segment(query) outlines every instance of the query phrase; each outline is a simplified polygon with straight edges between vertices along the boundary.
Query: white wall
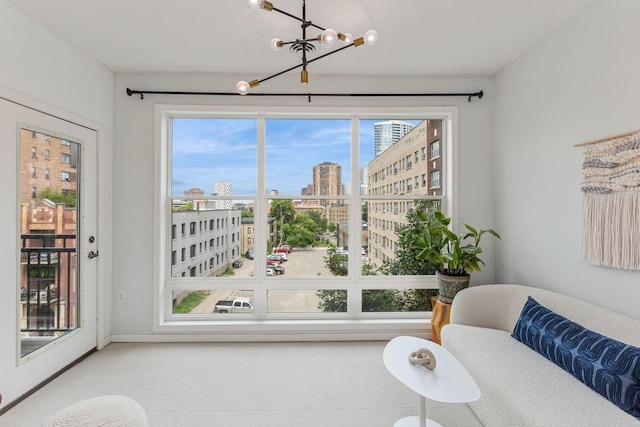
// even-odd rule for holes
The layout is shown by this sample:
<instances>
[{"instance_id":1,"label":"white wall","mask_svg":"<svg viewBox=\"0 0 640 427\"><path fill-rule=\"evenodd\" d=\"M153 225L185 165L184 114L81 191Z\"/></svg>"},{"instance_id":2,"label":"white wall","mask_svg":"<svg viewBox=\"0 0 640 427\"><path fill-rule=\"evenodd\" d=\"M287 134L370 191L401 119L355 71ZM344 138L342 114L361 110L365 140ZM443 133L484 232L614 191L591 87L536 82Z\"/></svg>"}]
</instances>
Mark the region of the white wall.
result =
<instances>
[{"instance_id":1,"label":"white wall","mask_svg":"<svg viewBox=\"0 0 640 427\"><path fill-rule=\"evenodd\" d=\"M99 198L100 216L98 240L100 244L100 279L105 287L110 287L111 275L111 208L113 101L113 74L103 66L79 51L28 17L4 0L0 0L0 96L70 119L82 120L99 128L98 154L99 158ZM16 324L5 319L0 324L0 358L3 362L0 368L0 378L10 378L6 373L15 367L16 330L12 327ZM17 208L11 201L17 200L15 185L5 185L0 188L0 197L5 203L5 209L0 210L0 222L3 226L2 235L4 239L14 239L16 222ZM0 312L7 316L15 312L16 300L6 295L16 295L16 290L14 256L6 256L0 263L10 280L3 281L0 302ZM5 405L25 388L24 384L3 384L1 392L5 395ZM110 301L105 301L103 317L103 338L110 336ZM15 161L12 156L3 156L1 162L14 167ZM6 149L8 144L16 144L14 140L0 140L5 152L16 152ZM53 367L54 371L63 366Z\"/></svg>"},{"instance_id":2,"label":"white wall","mask_svg":"<svg viewBox=\"0 0 640 427\"><path fill-rule=\"evenodd\" d=\"M114 203L117 208L114 217L114 292L124 289L127 293L127 303L113 303L113 335L150 335L152 324L153 264L153 214L154 204L153 159L154 155L153 110L154 104L283 105L299 105L302 110L311 106L343 106L350 105L373 106L422 106L459 105L460 185L459 193L460 221L486 228L493 226L491 182L491 139L490 130L491 80L487 77L416 78L368 76L356 79L311 75L314 86L301 90L296 72L265 83L259 91L270 92L293 90L320 92L475 92L483 88L487 95L481 100L475 99L469 103L466 98L376 99L314 98L310 105L305 98L200 97L148 95L142 101L138 96L128 97L125 92L127 87L138 90L204 91L233 92L239 76L203 74L117 74L115 81L115 137L114 160L117 172L114 178ZM488 266L480 273L473 273L473 283L493 282L493 256L492 243L487 239L484 259Z\"/></svg>"},{"instance_id":3,"label":"white wall","mask_svg":"<svg viewBox=\"0 0 640 427\"><path fill-rule=\"evenodd\" d=\"M581 195L580 191L582 150L572 146L578 143L640 129L638 110L638 96L640 92L640 56L638 52L637 18L640 14L640 3L636 0L596 0L571 21L495 76L493 122L495 165L494 182L496 226L504 238L496 251L496 277L499 282L524 284L554 290L583 299L635 318L640 318L640 273L591 266L580 259Z\"/></svg>"}]
</instances>

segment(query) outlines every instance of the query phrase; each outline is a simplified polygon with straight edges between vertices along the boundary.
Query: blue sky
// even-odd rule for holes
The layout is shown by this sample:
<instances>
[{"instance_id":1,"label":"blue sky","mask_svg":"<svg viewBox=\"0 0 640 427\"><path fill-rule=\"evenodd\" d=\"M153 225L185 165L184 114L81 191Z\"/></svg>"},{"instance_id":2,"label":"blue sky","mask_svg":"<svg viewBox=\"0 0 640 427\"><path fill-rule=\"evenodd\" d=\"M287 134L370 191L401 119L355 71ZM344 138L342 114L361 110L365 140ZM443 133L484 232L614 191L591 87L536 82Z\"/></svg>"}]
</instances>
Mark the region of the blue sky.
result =
<instances>
[{"instance_id":1,"label":"blue sky","mask_svg":"<svg viewBox=\"0 0 640 427\"><path fill-rule=\"evenodd\" d=\"M182 195L188 188L201 188L207 196L213 193L213 184L223 180L233 184L233 195L256 195L256 139L257 131L255 119L179 119L173 120L172 195ZM280 194L299 196L302 188L312 183L312 166L325 162L341 164L343 174L342 179L345 186L350 180L350 120L300 119L267 119L266 155L267 185L268 190L278 190ZM360 168L373 158L373 124L382 120L360 120ZM416 124L420 121L408 121Z\"/></svg>"}]
</instances>

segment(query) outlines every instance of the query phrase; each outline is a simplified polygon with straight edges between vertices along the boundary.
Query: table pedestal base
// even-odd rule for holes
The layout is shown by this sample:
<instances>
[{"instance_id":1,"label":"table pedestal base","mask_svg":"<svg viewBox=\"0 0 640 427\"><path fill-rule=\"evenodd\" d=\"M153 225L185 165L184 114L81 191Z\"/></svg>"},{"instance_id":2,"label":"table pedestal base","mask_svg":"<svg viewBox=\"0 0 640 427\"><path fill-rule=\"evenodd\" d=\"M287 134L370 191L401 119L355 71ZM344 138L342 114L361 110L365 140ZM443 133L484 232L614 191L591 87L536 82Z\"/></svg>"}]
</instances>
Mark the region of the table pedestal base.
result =
<instances>
[{"instance_id":1,"label":"table pedestal base","mask_svg":"<svg viewBox=\"0 0 640 427\"><path fill-rule=\"evenodd\" d=\"M403 418L397 421L394 425L394 427L442 427L440 424L432 420L426 418L426 400L424 396L419 396L419 410L420 416L411 416Z\"/></svg>"},{"instance_id":2,"label":"table pedestal base","mask_svg":"<svg viewBox=\"0 0 640 427\"><path fill-rule=\"evenodd\" d=\"M394 425L394 427L416 427L420 426L420 417L416 416L411 416L400 419ZM429 419L426 419L426 427L442 427L441 424Z\"/></svg>"}]
</instances>

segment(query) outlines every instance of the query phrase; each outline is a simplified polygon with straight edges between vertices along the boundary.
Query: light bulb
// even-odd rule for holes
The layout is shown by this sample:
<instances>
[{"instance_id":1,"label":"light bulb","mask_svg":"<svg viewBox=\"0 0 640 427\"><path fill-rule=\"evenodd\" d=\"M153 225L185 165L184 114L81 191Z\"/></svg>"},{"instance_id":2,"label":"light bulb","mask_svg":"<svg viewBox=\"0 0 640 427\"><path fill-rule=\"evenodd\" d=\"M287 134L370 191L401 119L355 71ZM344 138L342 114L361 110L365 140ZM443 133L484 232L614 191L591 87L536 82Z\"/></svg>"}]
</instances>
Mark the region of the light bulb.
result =
<instances>
[{"instance_id":1,"label":"light bulb","mask_svg":"<svg viewBox=\"0 0 640 427\"><path fill-rule=\"evenodd\" d=\"M344 33L345 38L344 41L343 39L344 43L349 44L353 42L353 37L351 33Z\"/></svg>"},{"instance_id":2,"label":"light bulb","mask_svg":"<svg viewBox=\"0 0 640 427\"><path fill-rule=\"evenodd\" d=\"M270 43L271 47L274 51L278 51L281 50L284 45L283 41L277 38L273 38Z\"/></svg>"},{"instance_id":3,"label":"light bulb","mask_svg":"<svg viewBox=\"0 0 640 427\"><path fill-rule=\"evenodd\" d=\"M364 43L370 46L375 44L378 36L376 31L374 30L368 30L364 35Z\"/></svg>"},{"instance_id":4,"label":"light bulb","mask_svg":"<svg viewBox=\"0 0 640 427\"><path fill-rule=\"evenodd\" d=\"M321 35L321 42L324 46L329 47L335 44L335 43L337 39L337 33L335 30L328 28L323 31Z\"/></svg>"},{"instance_id":5,"label":"light bulb","mask_svg":"<svg viewBox=\"0 0 640 427\"><path fill-rule=\"evenodd\" d=\"M252 10L257 10L264 7L264 0L248 0L248 4L247 2L248 7Z\"/></svg>"},{"instance_id":6,"label":"light bulb","mask_svg":"<svg viewBox=\"0 0 640 427\"><path fill-rule=\"evenodd\" d=\"M237 92L241 95L245 95L249 93L250 89L250 85L248 82L244 81L239 81L236 85Z\"/></svg>"}]
</instances>

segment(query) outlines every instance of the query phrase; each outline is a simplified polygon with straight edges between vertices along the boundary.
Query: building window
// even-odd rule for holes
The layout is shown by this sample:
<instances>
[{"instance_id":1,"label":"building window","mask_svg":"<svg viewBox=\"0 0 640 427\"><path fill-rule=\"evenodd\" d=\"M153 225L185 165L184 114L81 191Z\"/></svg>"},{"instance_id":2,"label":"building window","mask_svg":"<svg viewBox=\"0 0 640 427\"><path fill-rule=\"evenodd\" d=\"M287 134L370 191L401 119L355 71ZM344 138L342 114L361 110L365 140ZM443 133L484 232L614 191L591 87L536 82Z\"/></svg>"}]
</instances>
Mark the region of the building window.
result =
<instances>
[{"instance_id":1,"label":"building window","mask_svg":"<svg viewBox=\"0 0 640 427\"><path fill-rule=\"evenodd\" d=\"M36 167L31 167L31 177L33 178L37 178Z\"/></svg>"},{"instance_id":2,"label":"building window","mask_svg":"<svg viewBox=\"0 0 640 427\"><path fill-rule=\"evenodd\" d=\"M179 242L166 239L171 221L192 216L199 221L209 221L209 260L215 260L220 275L200 276L197 282L183 279L182 273L165 268L159 272L158 295L173 295L196 283L204 289L230 295L257 295L255 313L234 314L234 319L260 321L270 319L286 321L304 319L315 325L315 320L338 319L337 324L351 320L412 318L429 307L414 301L430 301L426 294L435 290L436 285L430 274L412 269L398 270L387 267L401 261L396 258L400 248L396 231L408 223L409 205L428 210L439 204L448 216L454 211L453 198L443 190L426 192L427 162L420 162L421 153L426 154L427 136L444 126L457 131L455 108L427 109L423 112L387 113L375 110L333 112L323 108L315 108L310 112L281 109L273 114L260 108L258 115L238 108L237 115L228 109L206 113L199 107L198 114L174 106L155 110L159 123L172 132L158 132L159 138L160 154L157 166L166 165L169 169L156 168L158 225L157 264L164 267ZM222 274L227 262L253 248L255 266L265 266L269 253L282 244L303 247L318 247L317 260L293 267L303 257L295 251L289 254L284 277L268 274L271 268L235 269L233 275ZM216 176L214 195L203 196L203 209L184 208L184 193L191 188L211 188L204 176ZM402 122L386 149L375 153L375 124ZM215 135L215 144L205 145L209 151L190 158L193 131L200 135ZM161 331L167 322L179 322L188 317L174 316L167 301L161 301L156 327ZM407 305L380 305L377 301L396 301L401 292L420 296ZM196 322L226 322L230 317L213 315L197 316ZM320 246L331 232L335 247ZM250 227L240 222L247 212L253 216ZM442 143L445 151L454 150L448 136ZM204 170L195 167L204 155L208 160ZM199 328L192 321L186 328ZM193 244L190 255L196 256Z\"/></svg>"},{"instance_id":3,"label":"building window","mask_svg":"<svg viewBox=\"0 0 640 427\"><path fill-rule=\"evenodd\" d=\"M36 155L36 147L32 147L31 152L32 153L31 157L32 159L36 159L37 158Z\"/></svg>"},{"instance_id":4,"label":"building window","mask_svg":"<svg viewBox=\"0 0 640 427\"><path fill-rule=\"evenodd\" d=\"M190 257L193 258L196 256L196 246L195 244L190 246Z\"/></svg>"},{"instance_id":5,"label":"building window","mask_svg":"<svg viewBox=\"0 0 640 427\"><path fill-rule=\"evenodd\" d=\"M431 152L431 160L440 156L440 141L439 140L432 142L430 146Z\"/></svg>"},{"instance_id":6,"label":"building window","mask_svg":"<svg viewBox=\"0 0 640 427\"><path fill-rule=\"evenodd\" d=\"M186 261L186 248L182 248L181 251L181 260L182 262Z\"/></svg>"},{"instance_id":7,"label":"building window","mask_svg":"<svg viewBox=\"0 0 640 427\"><path fill-rule=\"evenodd\" d=\"M65 153L61 153L61 162L66 164L70 164L70 155Z\"/></svg>"},{"instance_id":8,"label":"building window","mask_svg":"<svg viewBox=\"0 0 640 427\"><path fill-rule=\"evenodd\" d=\"M50 160L50 152L49 150L45 150L45 160Z\"/></svg>"},{"instance_id":9,"label":"building window","mask_svg":"<svg viewBox=\"0 0 640 427\"><path fill-rule=\"evenodd\" d=\"M174 249L174 251L172 251L171 260L171 265L174 266L177 264L177 253Z\"/></svg>"},{"instance_id":10,"label":"building window","mask_svg":"<svg viewBox=\"0 0 640 427\"><path fill-rule=\"evenodd\" d=\"M37 189L36 187L32 187L31 192L31 197L35 199L37 196Z\"/></svg>"},{"instance_id":11,"label":"building window","mask_svg":"<svg viewBox=\"0 0 640 427\"><path fill-rule=\"evenodd\" d=\"M48 180L50 179L50 171L49 169L45 169L45 179Z\"/></svg>"},{"instance_id":12,"label":"building window","mask_svg":"<svg viewBox=\"0 0 640 427\"><path fill-rule=\"evenodd\" d=\"M195 235L196 233L196 222L191 222L190 225L190 235Z\"/></svg>"},{"instance_id":13,"label":"building window","mask_svg":"<svg viewBox=\"0 0 640 427\"><path fill-rule=\"evenodd\" d=\"M70 182L71 181L70 177L70 173L66 171L62 171L61 174L61 180L66 182Z\"/></svg>"},{"instance_id":14,"label":"building window","mask_svg":"<svg viewBox=\"0 0 640 427\"><path fill-rule=\"evenodd\" d=\"M436 188L440 187L440 171L432 171L431 174L431 182L430 187L432 188Z\"/></svg>"},{"instance_id":15,"label":"building window","mask_svg":"<svg viewBox=\"0 0 640 427\"><path fill-rule=\"evenodd\" d=\"M177 227L174 223L172 226L172 239L175 240L176 238L177 233L176 230Z\"/></svg>"}]
</instances>

